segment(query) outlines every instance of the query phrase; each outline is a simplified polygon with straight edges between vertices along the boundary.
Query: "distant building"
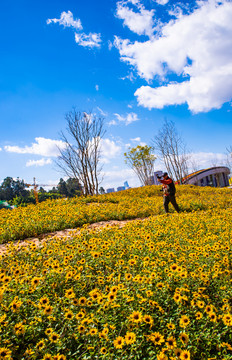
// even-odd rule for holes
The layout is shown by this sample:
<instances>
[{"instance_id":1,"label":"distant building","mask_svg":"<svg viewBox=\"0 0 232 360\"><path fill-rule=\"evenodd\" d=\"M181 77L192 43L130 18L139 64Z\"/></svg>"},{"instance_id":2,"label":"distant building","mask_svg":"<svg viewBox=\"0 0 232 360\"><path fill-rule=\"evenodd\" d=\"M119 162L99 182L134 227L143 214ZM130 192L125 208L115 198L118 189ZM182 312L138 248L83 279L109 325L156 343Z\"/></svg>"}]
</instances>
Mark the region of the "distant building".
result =
<instances>
[{"instance_id":1,"label":"distant building","mask_svg":"<svg viewBox=\"0 0 232 360\"><path fill-rule=\"evenodd\" d=\"M201 170L193 173L187 176L183 179L183 183L186 184L190 184L200 186L201 186L224 187L229 186L229 177L230 171L228 167L223 166L219 166Z\"/></svg>"},{"instance_id":2,"label":"distant building","mask_svg":"<svg viewBox=\"0 0 232 360\"><path fill-rule=\"evenodd\" d=\"M129 185L127 181L125 181L124 184L125 189L128 189L129 187Z\"/></svg>"},{"instance_id":3,"label":"distant building","mask_svg":"<svg viewBox=\"0 0 232 360\"><path fill-rule=\"evenodd\" d=\"M157 175L161 177L163 174L163 172L161 171L157 171L155 172L154 173L154 180L153 184L156 185L160 185L160 184L157 179Z\"/></svg>"},{"instance_id":4,"label":"distant building","mask_svg":"<svg viewBox=\"0 0 232 360\"><path fill-rule=\"evenodd\" d=\"M125 186L119 186L121 187L117 187L117 191L120 191L125 190Z\"/></svg>"},{"instance_id":5,"label":"distant building","mask_svg":"<svg viewBox=\"0 0 232 360\"><path fill-rule=\"evenodd\" d=\"M116 191L115 190L114 188L110 188L106 190L107 193L111 193Z\"/></svg>"}]
</instances>

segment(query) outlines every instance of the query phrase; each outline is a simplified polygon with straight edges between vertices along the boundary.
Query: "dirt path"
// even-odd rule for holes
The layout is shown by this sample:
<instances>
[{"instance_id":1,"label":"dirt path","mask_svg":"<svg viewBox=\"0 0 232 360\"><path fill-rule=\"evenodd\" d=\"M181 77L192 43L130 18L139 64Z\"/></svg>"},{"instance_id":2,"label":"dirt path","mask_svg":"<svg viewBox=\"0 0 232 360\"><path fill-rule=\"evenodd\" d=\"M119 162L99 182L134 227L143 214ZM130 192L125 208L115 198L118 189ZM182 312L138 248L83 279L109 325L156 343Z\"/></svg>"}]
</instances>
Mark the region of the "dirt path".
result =
<instances>
[{"instance_id":1,"label":"dirt path","mask_svg":"<svg viewBox=\"0 0 232 360\"><path fill-rule=\"evenodd\" d=\"M24 240L21 240L4 244L0 244L0 256L4 254L8 249L9 247L13 246L17 247L18 250L22 247L28 246L33 243L37 245L38 246L44 242L49 241L56 237L63 238L61 237L71 238L74 234L79 233L82 228L76 228L74 229L67 229L39 235L38 237L34 237L28 238ZM87 229L99 229L103 228L107 226L115 226L115 225L121 228L127 224L129 222L141 220L142 221L146 219L139 218L135 218L137 219L127 220L121 220L123 221L115 220L103 221L96 223L95 223L88 225Z\"/></svg>"}]
</instances>

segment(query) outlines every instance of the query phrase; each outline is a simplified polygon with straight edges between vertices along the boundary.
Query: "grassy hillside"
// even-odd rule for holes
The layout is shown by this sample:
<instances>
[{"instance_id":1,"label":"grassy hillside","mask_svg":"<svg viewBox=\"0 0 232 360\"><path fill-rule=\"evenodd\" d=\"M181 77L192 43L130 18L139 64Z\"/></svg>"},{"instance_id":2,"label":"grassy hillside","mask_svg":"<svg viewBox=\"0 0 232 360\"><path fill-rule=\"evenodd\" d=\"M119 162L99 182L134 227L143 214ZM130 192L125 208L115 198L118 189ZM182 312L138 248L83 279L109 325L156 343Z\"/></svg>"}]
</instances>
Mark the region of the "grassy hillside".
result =
<instances>
[{"instance_id":1,"label":"grassy hillside","mask_svg":"<svg viewBox=\"0 0 232 360\"><path fill-rule=\"evenodd\" d=\"M49 200L36 205L30 205L24 208L18 208L11 211L2 209L0 212L0 243L4 243L12 240L22 239L57 230L80 227L81 225L105 220L114 219L121 220L163 214L163 201L159 186L149 186L140 188L132 189L116 193L84 198ZM232 189L200 188L187 185L177 187L177 200L182 212L189 212L214 208L217 209L225 209L232 206ZM171 204L169 209L173 211Z\"/></svg>"}]
</instances>

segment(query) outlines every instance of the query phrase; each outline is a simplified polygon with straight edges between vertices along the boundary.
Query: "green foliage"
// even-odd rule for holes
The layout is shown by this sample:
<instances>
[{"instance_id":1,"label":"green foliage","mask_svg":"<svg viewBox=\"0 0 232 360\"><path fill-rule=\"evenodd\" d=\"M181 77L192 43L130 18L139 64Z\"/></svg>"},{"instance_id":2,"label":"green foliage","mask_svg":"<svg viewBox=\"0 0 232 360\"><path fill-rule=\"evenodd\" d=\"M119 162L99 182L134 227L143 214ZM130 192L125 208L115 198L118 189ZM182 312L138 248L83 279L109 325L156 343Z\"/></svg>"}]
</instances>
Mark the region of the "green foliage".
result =
<instances>
[{"instance_id":1,"label":"green foliage","mask_svg":"<svg viewBox=\"0 0 232 360\"><path fill-rule=\"evenodd\" d=\"M154 168L154 163L156 159L155 155L153 153L152 155L153 147L151 146L146 145L144 146L138 145L137 147L131 148L130 147L129 151L124 153L126 165L127 163L135 172L138 175L139 179L143 185L147 185L151 184L151 177L153 176Z\"/></svg>"}]
</instances>

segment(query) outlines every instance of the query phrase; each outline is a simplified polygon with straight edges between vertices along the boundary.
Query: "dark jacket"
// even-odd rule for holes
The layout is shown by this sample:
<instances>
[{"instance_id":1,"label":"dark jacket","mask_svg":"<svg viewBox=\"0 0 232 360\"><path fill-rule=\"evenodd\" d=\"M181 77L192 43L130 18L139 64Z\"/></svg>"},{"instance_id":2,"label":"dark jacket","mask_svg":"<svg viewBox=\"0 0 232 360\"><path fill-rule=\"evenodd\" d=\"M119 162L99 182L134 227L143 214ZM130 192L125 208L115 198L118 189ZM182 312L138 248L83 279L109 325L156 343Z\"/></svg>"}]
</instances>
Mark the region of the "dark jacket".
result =
<instances>
[{"instance_id":1,"label":"dark jacket","mask_svg":"<svg viewBox=\"0 0 232 360\"><path fill-rule=\"evenodd\" d=\"M166 187L167 192L168 193L164 195L175 195L176 191L175 185L172 179L168 177L167 179L163 179L159 181L163 184L164 190Z\"/></svg>"}]
</instances>

